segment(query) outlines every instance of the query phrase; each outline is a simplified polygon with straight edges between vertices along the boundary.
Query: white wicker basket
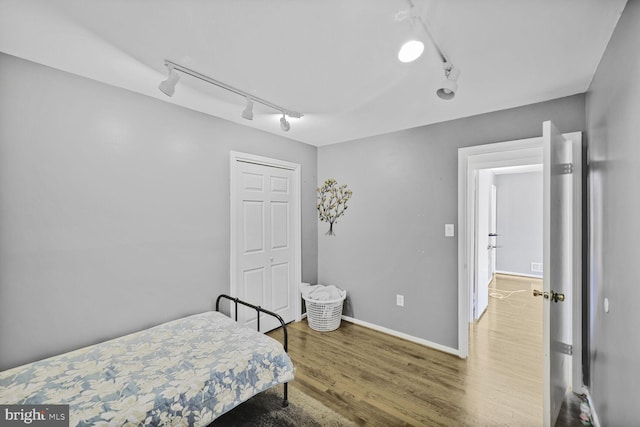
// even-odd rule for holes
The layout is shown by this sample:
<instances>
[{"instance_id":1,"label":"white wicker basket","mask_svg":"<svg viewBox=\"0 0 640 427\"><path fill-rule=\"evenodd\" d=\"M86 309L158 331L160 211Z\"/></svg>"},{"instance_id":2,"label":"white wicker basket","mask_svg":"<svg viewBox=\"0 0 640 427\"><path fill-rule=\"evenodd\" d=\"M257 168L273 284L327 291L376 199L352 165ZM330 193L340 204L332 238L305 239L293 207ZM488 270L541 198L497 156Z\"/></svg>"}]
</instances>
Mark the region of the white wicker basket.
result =
<instances>
[{"instance_id":1,"label":"white wicker basket","mask_svg":"<svg viewBox=\"0 0 640 427\"><path fill-rule=\"evenodd\" d=\"M346 297L346 292L345 295L338 299L325 301L303 298L306 304L307 316L308 323L310 328L316 331L325 332L336 330L340 326L344 300Z\"/></svg>"}]
</instances>

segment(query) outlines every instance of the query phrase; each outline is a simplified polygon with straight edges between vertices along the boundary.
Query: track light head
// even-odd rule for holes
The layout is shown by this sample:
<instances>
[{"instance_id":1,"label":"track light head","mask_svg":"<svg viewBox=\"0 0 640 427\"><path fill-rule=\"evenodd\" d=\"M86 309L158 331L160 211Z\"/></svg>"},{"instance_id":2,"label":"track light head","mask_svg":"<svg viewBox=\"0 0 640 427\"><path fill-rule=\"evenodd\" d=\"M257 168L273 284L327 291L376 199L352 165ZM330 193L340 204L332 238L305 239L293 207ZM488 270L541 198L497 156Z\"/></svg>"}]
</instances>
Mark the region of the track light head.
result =
<instances>
[{"instance_id":1,"label":"track light head","mask_svg":"<svg viewBox=\"0 0 640 427\"><path fill-rule=\"evenodd\" d=\"M446 62L442 65L445 71L445 78L436 92L437 96L445 100L450 100L454 98L458 88L457 80L460 74L460 70L456 68L450 62Z\"/></svg>"},{"instance_id":2,"label":"track light head","mask_svg":"<svg viewBox=\"0 0 640 427\"><path fill-rule=\"evenodd\" d=\"M440 86L436 92L437 96L445 100L449 100L453 99L458 88L457 82L451 80L445 79L440 85Z\"/></svg>"},{"instance_id":3,"label":"track light head","mask_svg":"<svg viewBox=\"0 0 640 427\"><path fill-rule=\"evenodd\" d=\"M286 117L284 113L280 119L280 126L282 131L285 132L289 131L290 129L290 124L286 119Z\"/></svg>"},{"instance_id":4,"label":"track light head","mask_svg":"<svg viewBox=\"0 0 640 427\"><path fill-rule=\"evenodd\" d=\"M242 117L245 119L249 120L253 120L253 104L254 104L252 99L248 97L246 97L246 104L245 108L242 112Z\"/></svg>"},{"instance_id":5,"label":"track light head","mask_svg":"<svg viewBox=\"0 0 640 427\"><path fill-rule=\"evenodd\" d=\"M174 69L174 68L170 66L168 67L169 73L168 78L160 83L158 87L165 94L170 97L174 95L175 91L175 87L180 78L180 77Z\"/></svg>"}]
</instances>

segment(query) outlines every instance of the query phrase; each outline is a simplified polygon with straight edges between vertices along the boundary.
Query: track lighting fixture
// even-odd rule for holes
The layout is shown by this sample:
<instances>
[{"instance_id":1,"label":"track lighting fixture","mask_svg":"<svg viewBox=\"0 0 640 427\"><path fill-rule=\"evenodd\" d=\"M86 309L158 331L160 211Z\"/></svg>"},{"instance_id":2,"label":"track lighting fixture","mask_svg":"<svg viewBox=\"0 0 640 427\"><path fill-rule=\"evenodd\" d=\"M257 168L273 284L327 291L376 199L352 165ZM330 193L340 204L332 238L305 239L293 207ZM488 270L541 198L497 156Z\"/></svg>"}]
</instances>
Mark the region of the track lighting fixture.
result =
<instances>
[{"instance_id":1,"label":"track lighting fixture","mask_svg":"<svg viewBox=\"0 0 640 427\"><path fill-rule=\"evenodd\" d=\"M409 10L401 11L396 14L396 20L401 21L406 19L410 19L412 24L420 26L428 37L436 49L443 63L443 67L445 71L445 79L436 92L437 96L445 100L449 100L454 98L458 88L457 80L460 73L460 69L454 67L450 60L433 36L428 25L422 18L420 12L416 10L416 6L412 0L408 0L410 6ZM399 60L403 62L410 62L418 58L422 53L424 46L419 40L412 40L403 45L398 54Z\"/></svg>"},{"instance_id":2,"label":"track lighting fixture","mask_svg":"<svg viewBox=\"0 0 640 427\"><path fill-rule=\"evenodd\" d=\"M249 120L253 120L253 101L248 96L246 99L246 104L245 108L242 112L242 117L245 119Z\"/></svg>"},{"instance_id":3,"label":"track lighting fixture","mask_svg":"<svg viewBox=\"0 0 640 427\"><path fill-rule=\"evenodd\" d=\"M454 98L458 88L457 80L460 73L460 71L454 67L452 63L446 62L442 65L445 73L445 78L436 92L437 96L445 100L449 100Z\"/></svg>"},{"instance_id":4,"label":"track lighting fixture","mask_svg":"<svg viewBox=\"0 0 640 427\"><path fill-rule=\"evenodd\" d=\"M241 90L214 79L171 61L165 60L165 65L169 71L169 77L159 85L159 89L168 96L172 96L175 91L175 87L180 77L175 71L179 71L203 81L239 95L245 98L246 102L242 115L243 119L253 120L253 104L256 102L273 109L281 112L283 116L280 120L281 129L286 132L290 130L290 123L286 120L286 116L297 118L303 117L302 113L286 109L267 100L249 94Z\"/></svg>"},{"instance_id":5,"label":"track lighting fixture","mask_svg":"<svg viewBox=\"0 0 640 427\"><path fill-rule=\"evenodd\" d=\"M167 79L163 81L159 84L159 89L169 97L173 96L175 92L175 87L180 78L180 77L177 73L172 66L168 66L169 74Z\"/></svg>"},{"instance_id":6,"label":"track lighting fixture","mask_svg":"<svg viewBox=\"0 0 640 427\"><path fill-rule=\"evenodd\" d=\"M289 131L290 129L290 124L286 119L285 113L283 111L282 115L283 114L281 118L280 119L280 126L282 131L285 132Z\"/></svg>"}]
</instances>

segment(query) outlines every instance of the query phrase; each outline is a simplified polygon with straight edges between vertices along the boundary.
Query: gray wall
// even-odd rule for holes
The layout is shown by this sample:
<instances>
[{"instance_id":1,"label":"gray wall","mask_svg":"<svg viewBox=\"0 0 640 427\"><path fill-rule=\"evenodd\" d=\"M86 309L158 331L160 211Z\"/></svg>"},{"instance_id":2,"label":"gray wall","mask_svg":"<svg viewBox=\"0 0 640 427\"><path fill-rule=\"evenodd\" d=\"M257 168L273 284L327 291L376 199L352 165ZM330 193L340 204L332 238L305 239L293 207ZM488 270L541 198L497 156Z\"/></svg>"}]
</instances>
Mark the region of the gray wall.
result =
<instances>
[{"instance_id":1,"label":"gray wall","mask_svg":"<svg viewBox=\"0 0 640 427\"><path fill-rule=\"evenodd\" d=\"M287 160L302 164L302 280L313 282L317 277L317 222L315 208L317 148L241 126L163 102L2 54L0 56L0 370L146 327L184 315L212 309L216 294L229 291L229 150L235 150Z\"/></svg>"},{"instance_id":2,"label":"gray wall","mask_svg":"<svg viewBox=\"0 0 640 427\"><path fill-rule=\"evenodd\" d=\"M640 193L637 188L640 181L640 48L640 1L628 2L598 68L587 95L586 103L590 168L590 183L591 247L590 262L592 326L591 343L591 391L602 426L638 425L638 381L640 377L640 335L637 330L640 325L640 220ZM610 313L603 312L603 301L606 296L610 302Z\"/></svg>"},{"instance_id":3,"label":"gray wall","mask_svg":"<svg viewBox=\"0 0 640 427\"><path fill-rule=\"evenodd\" d=\"M497 271L515 273L542 277L542 273L531 271L531 262L543 263L543 181L542 172L534 172L532 173L504 174L496 176L497 192L498 243L500 247L497 251Z\"/></svg>"},{"instance_id":4,"label":"gray wall","mask_svg":"<svg viewBox=\"0 0 640 427\"><path fill-rule=\"evenodd\" d=\"M320 147L318 151L318 174L319 182L331 177L351 188L353 193L348 212L334 227L337 236L325 236L326 223L320 224L318 231L318 277L320 282L344 287L349 293L346 314L361 320L457 349L458 292L457 275L457 238L444 237L444 223L457 223L457 150L461 147L541 136L543 120L552 119L562 131L585 131L584 95L577 95L548 102L373 137L350 142ZM405 295L405 307L396 307L396 293Z\"/></svg>"}]
</instances>

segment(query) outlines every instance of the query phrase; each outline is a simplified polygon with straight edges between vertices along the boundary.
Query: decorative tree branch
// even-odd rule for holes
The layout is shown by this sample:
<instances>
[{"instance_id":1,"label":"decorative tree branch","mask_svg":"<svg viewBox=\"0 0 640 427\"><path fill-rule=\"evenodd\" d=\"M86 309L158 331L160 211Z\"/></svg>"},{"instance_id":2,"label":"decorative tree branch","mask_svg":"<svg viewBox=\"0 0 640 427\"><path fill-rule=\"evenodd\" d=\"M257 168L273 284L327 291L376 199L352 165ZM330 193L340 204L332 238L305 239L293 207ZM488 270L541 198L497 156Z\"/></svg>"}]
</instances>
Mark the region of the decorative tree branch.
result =
<instances>
[{"instance_id":1,"label":"decorative tree branch","mask_svg":"<svg viewBox=\"0 0 640 427\"><path fill-rule=\"evenodd\" d=\"M326 235L334 235L333 228L333 224L337 222L336 220L343 215L348 207L346 202L352 197L352 191L348 189L346 184L339 186L335 179L330 178L326 180L322 186L317 189L318 193L318 201L317 208L320 221L329 223L331 225Z\"/></svg>"}]
</instances>

